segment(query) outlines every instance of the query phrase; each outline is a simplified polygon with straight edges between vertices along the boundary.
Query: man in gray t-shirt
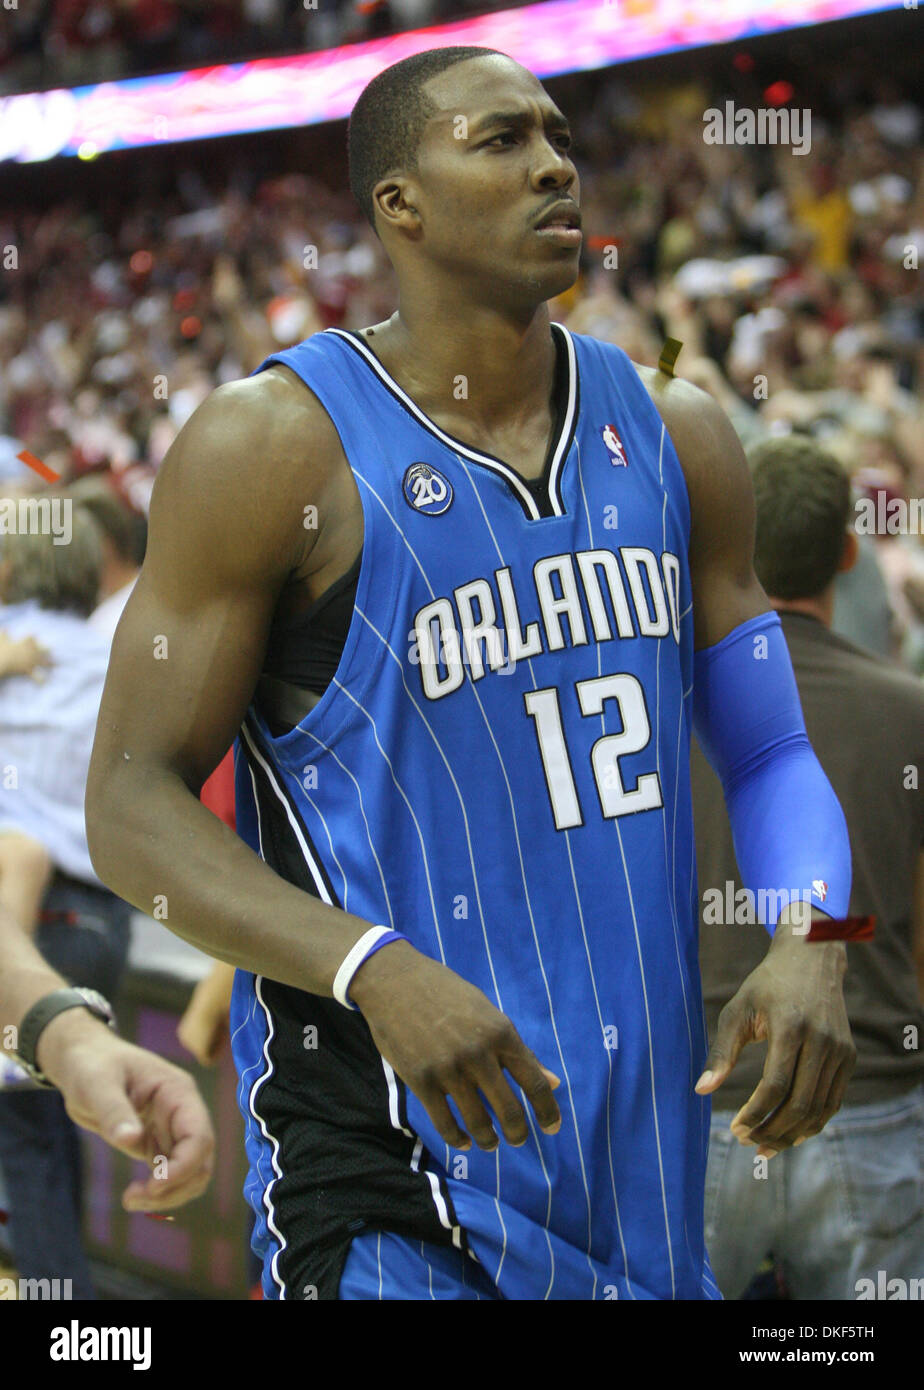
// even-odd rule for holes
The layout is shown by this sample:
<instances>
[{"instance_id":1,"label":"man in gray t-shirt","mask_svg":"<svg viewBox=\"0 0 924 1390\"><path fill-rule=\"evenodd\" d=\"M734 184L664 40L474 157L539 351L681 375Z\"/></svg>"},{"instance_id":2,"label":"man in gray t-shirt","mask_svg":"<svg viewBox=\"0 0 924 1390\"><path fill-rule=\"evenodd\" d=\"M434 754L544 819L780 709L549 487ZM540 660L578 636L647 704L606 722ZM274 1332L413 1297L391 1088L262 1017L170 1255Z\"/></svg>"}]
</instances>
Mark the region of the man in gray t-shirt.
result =
<instances>
[{"instance_id":1,"label":"man in gray t-shirt","mask_svg":"<svg viewBox=\"0 0 924 1390\"><path fill-rule=\"evenodd\" d=\"M767 1044L749 1047L715 1097L706 1190L706 1237L715 1274L725 1297L740 1297L765 1253L774 1253L792 1296L806 1299L865 1298L909 1296L909 1280L924 1277L924 808L919 779L924 772L924 683L831 631L835 575L852 567L858 538L849 530L849 482L839 465L808 438L792 436L763 443L750 452L757 504L756 571L780 617L793 660L808 736L846 814L854 859L850 916L876 918L873 939L849 943L845 998L859 1057L842 1108L820 1135L765 1162L737 1143L728 1127L760 1078ZM694 743L692 773L701 915L700 945L705 1009L710 1038L750 959L756 964L766 951L766 931L742 890L720 784Z\"/></svg>"}]
</instances>

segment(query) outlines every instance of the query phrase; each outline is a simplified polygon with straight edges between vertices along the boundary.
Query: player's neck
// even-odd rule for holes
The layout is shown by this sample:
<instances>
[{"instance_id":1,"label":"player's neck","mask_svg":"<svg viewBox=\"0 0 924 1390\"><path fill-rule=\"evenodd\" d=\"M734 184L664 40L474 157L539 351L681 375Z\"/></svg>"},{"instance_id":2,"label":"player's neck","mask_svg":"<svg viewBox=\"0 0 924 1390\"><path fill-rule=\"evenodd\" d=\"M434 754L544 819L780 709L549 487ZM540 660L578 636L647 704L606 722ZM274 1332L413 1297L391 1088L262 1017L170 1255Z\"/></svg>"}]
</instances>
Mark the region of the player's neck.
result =
<instances>
[{"instance_id":1,"label":"player's neck","mask_svg":"<svg viewBox=\"0 0 924 1390\"><path fill-rule=\"evenodd\" d=\"M768 595L770 603L777 612L801 613L815 618L827 627L831 627L833 619L834 599L834 588L831 586L821 594L812 598L794 599L783 599Z\"/></svg>"},{"instance_id":2,"label":"player's neck","mask_svg":"<svg viewBox=\"0 0 924 1390\"><path fill-rule=\"evenodd\" d=\"M467 310L464 320L428 301L417 310L404 305L367 340L386 368L423 411L432 416L454 415L475 430L488 432L514 428L535 418L537 411L548 408L555 372L555 350L546 303L541 304L527 323L517 323L496 310L475 306Z\"/></svg>"}]
</instances>

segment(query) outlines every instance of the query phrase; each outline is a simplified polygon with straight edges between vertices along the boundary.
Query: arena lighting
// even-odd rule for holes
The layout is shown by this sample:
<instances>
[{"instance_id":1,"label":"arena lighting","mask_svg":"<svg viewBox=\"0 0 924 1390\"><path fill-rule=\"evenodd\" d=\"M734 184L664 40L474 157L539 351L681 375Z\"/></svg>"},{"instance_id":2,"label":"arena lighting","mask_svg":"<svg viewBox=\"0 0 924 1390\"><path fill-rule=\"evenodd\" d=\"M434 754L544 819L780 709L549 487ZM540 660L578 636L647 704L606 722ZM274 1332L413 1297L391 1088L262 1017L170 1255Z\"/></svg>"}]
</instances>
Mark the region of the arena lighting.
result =
<instances>
[{"instance_id":1,"label":"arena lighting","mask_svg":"<svg viewBox=\"0 0 924 1390\"><path fill-rule=\"evenodd\" d=\"M251 61L66 89L13 95L0 99L0 161L35 162L62 155L91 159L109 151L318 123L346 117L364 85L385 67L415 53L438 46L470 44L500 49L542 77L603 67L679 49L749 39L773 32L903 7L901 0L888 4L857 0L683 0L548 0L542 3L319 52Z\"/></svg>"}]
</instances>

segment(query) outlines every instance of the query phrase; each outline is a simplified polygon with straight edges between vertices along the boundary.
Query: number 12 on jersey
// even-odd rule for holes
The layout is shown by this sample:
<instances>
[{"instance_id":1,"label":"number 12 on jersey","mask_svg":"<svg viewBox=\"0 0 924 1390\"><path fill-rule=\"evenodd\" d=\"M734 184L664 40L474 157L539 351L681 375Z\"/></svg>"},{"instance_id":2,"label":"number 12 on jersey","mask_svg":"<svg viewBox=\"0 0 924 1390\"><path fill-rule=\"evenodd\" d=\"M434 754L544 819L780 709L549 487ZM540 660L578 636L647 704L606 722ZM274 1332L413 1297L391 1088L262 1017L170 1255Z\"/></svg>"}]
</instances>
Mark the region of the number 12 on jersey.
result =
<instances>
[{"instance_id":1,"label":"number 12 on jersey","mask_svg":"<svg viewBox=\"0 0 924 1390\"><path fill-rule=\"evenodd\" d=\"M601 715L605 700L614 699L617 704L622 731L598 737L591 750L591 761L603 817L612 818L663 807L663 799L659 775L656 771L638 775L635 788L625 788L618 760L620 756L641 751L650 743L651 731L642 685L630 672L581 680L575 687L582 714L586 716ZM533 718L556 828L560 830L573 828L584 823L570 755L564 735L558 687L549 687L523 694L527 714Z\"/></svg>"}]
</instances>

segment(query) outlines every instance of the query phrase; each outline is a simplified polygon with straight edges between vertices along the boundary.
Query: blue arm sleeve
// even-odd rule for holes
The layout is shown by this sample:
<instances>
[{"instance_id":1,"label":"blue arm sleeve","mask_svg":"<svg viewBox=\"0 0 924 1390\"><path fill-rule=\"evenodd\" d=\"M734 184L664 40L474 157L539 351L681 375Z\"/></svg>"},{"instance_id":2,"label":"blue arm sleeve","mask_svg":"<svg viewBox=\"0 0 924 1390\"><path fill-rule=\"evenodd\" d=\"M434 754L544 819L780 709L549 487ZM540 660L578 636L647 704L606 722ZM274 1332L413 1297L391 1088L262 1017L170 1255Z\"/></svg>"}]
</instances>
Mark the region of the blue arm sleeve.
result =
<instances>
[{"instance_id":1,"label":"blue arm sleeve","mask_svg":"<svg viewBox=\"0 0 924 1390\"><path fill-rule=\"evenodd\" d=\"M778 616L770 611L742 623L717 644L694 654L694 729L707 758L721 780L729 813L737 861L746 887L770 905L766 916L760 916L772 933L781 912L790 901L806 900L835 919L847 917L851 883L851 858L847 827L841 806L809 742L787 645Z\"/></svg>"}]
</instances>

